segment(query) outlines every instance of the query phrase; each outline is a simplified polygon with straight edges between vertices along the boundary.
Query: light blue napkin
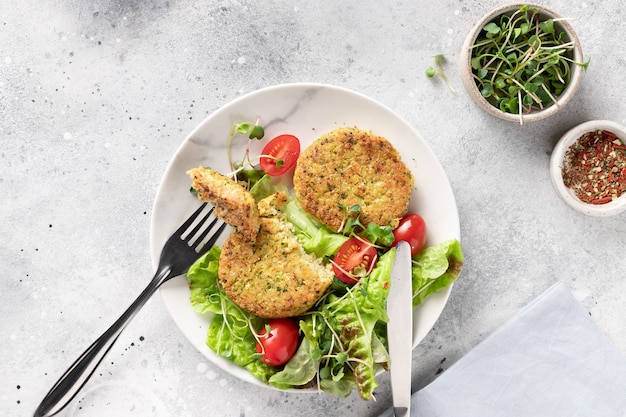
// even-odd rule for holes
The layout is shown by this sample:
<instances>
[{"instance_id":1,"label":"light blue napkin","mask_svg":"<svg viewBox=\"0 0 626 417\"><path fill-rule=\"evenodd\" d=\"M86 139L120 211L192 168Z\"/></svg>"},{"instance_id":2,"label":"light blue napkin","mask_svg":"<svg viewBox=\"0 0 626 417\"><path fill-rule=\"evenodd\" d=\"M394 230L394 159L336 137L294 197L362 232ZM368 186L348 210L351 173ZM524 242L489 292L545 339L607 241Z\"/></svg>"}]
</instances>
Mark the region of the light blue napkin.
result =
<instances>
[{"instance_id":1,"label":"light blue napkin","mask_svg":"<svg viewBox=\"0 0 626 417\"><path fill-rule=\"evenodd\" d=\"M574 297L565 283L558 282L528 305L508 322L498 329L429 385L413 395L411 417L626 417L626 361L592 320L588 313ZM393 411L389 410L382 416L393 416Z\"/></svg>"}]
</instances>

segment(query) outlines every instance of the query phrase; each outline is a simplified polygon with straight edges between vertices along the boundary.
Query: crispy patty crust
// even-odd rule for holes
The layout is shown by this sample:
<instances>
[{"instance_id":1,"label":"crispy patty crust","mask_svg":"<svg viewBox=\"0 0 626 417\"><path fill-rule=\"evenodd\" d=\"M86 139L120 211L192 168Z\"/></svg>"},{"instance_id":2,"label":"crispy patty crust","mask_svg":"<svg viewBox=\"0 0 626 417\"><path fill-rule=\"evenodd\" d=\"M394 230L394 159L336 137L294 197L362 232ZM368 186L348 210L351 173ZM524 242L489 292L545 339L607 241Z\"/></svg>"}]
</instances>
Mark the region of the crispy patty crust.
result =
<instances>
[{"instance_id":1,"label":"crispy patty crust","mask_svg":"<svg viewBox=\"0 0 626 417\"><path fill-rule=\"evenodd\" d=\"M333 274L330 265L323 265L321 259L305 252L293 232L293 227L279 212L286 200L285 193L278 193L259 202L260 216L260 229L254 242L248 242L240 232L234 231L228 238L223 247L219 264L218 279L226 294L239 306L257 316L267 318L290 317L300 315L312 307L324 293L333 281Z\"/></svg>"},{"instance_id":2,"label":"crispy patty crust","mask_svg":"<svg viewBox=\"0 0 626 417\"><path fill-rule=\"evenodd\" d=\"M361 222L366 225L373 222L383 226L397 227L400 219L406 214L414 181L413 175L403 162L397 150L384 138L356 128L340 128L323 135L303 151L298 160L294 175L294 190L297 198L306 211L333 230L338 231L342 226L346 214L345 209L359 204L361 211Z\"/></svg>"},{"instance_id":3,"label":"crispy patty crust","mask_svg":"<svg viewBox=\"0 0 626 417\"><path fill-rule=\"evenodd\" d=\"M209 168L199 167L186 171L192 180L192 187L197 190L199 199L210 203L214 206L214 214L228 224L234 227L242 236L243 240L250 242L254 241L260 227L260 218L256 202L250 193L243 187L231 179Z\"/></svg>"}]
</instances>

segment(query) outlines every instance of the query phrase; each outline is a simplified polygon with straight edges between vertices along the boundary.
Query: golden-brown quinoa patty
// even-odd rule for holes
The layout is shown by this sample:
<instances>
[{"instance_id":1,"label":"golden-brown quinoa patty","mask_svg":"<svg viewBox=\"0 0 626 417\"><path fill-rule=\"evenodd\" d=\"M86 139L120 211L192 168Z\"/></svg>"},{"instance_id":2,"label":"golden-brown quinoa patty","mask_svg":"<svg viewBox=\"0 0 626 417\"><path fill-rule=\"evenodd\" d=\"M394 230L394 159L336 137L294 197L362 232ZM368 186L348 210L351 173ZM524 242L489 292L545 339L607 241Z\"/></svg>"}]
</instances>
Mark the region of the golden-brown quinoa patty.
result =
<instances>
[{"instance_id":1,"label":"golden-brown quinoa patty","mask_svg":"<svg viewBox=\"0 0 626 417\"><path fill-rule=\"evenodd\" d=\"M346 212L340 205L348 208L358 204L361 209L361 222L366 225L371 221L383 226L389 225L394 229L407 211L414 180L411 172L402 161L396 149L384 138L356 128L339 128L323 135L303 151L298 160L294 175L294 190L297 198L306 211L336 232L341 226Z\"/></svg>"},{"instance_id":2,"label":"golden-brown quinoa patty","mask_svg":"<svg viewBox=\"0 0 626 417\"><path fill-rule=\"evenodd\" d=\"M259 202L261 227L254 243L246 242L241 233L234 231L228 238L223 247L218 270L219 281L227 295L239 306L257 316L267 318L289 317L300 315L312 307L332 283L333 275L330 265L323 265L321 260L311 254L306 253L295 236L291 225L279 211L286 198L284 194L279 193Z\"/></svg>"},{"instance_id":3,"label":"golden-brown quinoa patty","mask_svg":"<svg viewBox=\"0 0 626 417\"><path fill-rule=\"evenodd\" d=\"M250 193L243 187L231 179L209 168L200 167L189 170L187 173L192 179L192 187L197 190L199 199L210 203L214 206L214 214L228 224L232 226L241 233L245 241L254 241L260 226L260 218L256 202Z\"/></svg>"}]
</instances>

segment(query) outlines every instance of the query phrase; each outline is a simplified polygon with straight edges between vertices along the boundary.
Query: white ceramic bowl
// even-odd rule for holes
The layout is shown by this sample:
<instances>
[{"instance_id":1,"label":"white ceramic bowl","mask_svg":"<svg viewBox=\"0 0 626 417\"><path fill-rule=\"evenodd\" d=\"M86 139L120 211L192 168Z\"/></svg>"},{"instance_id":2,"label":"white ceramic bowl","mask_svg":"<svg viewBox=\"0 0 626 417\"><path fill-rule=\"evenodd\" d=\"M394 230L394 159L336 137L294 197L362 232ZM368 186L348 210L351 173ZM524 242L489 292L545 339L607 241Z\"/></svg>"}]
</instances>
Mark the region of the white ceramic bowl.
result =
<instances>
[{"instance_id":1,"label":"white ceramic bowl","mask_svg":"<svg viewBox=\"0 0 626 417\"><path fill-rule=\"evenodd\" d=\"M581 124L573 128L563 135L556 145L551 155L550 170L553 185L558 193L566 203L578 212L593 216L609 216L618 214L626 210L626 193L621 195L618 199L608 203L596 205L587 203L580 200L571 189L565 186L562 175L562 169L564 165L565 156L569 147L583 135L588 132L599 130L605 130L613 133L622 140L626 144L626 127L612 121L604 120L593 120Z\"/></svg>"},{"instance_id":2,"label":"white ceramic bowl","mask_svg":"<svg viewBox=\"0 0 626 417\"><path fill-rule=\"evenodd\" d=\"M460 62L461 80L470 97L486 112L499 118L520 123L540 120L556 113L571 99L578 87L582 77L583 69L580 65L570 63L571 75L569 84L557 98L556 103L545 107L540 110L534 110L528 114L523 114L522 118L517 114L508 113L504 112L483 97L475 82L471 65L472 47L485 25L503 14L511 14L526 4L539 10L542 21L550 18L561 19L560 15L543 6L530 3L514 3L499 7L486 14L471 30L463 45L460 56ZM574 62L583 62L583 56L580 42L572 27L566 19L555 22L555 29L566 32L568 38L574 42L573 57Z\"/></svg>"}]
</instances>

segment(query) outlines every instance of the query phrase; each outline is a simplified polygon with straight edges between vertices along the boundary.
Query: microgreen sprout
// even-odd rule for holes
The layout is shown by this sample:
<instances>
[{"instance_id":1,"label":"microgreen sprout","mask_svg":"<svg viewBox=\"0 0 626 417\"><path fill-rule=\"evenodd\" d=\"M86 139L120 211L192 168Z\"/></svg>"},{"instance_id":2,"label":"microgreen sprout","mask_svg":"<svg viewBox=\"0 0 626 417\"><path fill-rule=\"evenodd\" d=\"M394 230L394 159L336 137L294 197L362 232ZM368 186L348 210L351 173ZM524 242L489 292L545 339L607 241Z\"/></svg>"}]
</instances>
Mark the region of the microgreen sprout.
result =
<instances>
[{"instance_id":1,"label":"microgreen sprout","mask_svg":"<svg viewBox=\"0 0 626 417\"><path fill-rule=\"evenodd\" d=\"M340 335L336 333L330 322L333 318L336 312L332 309L333 305L337 305L347 297L351 298L353 303L357 302L355 301L353 292L348 288L346 294L336 300L328 305L326 310L312 313L314 321L319 317L324 325L324 331L328 331L331 336L330 340L324 343L315 349L312 354L312 358L319 363L319 369L317 375L318 385L319 387L319 379L323 379L330 378L336 381L342 379L346 372L345 365L349 368L350 372L354 370L353 363L360 363L371 367L370 364L355 356L350 356L348 349L342 344ZM356 312L358 319L360 328L364 336L368 336L362 319L357 308Z\"/></svg>"},{"instance_id":2,"label":"microgreen sprout","mask_svg":"<svg viewBox=\"0 0 626 417\"><path fill-rule=\"evenodd\" d=\"M444 81L450 90L454 93L456 93L454 89L450 83L443 69L442 63L446 60L444 54L438 54L434 56L435 62L435 67L429 66L425 72L427 77L432 78L438 74Z\"/></svg>"},{"instance_id":3,"label":"microgreen sprout","mask_svg":"<svg viewBox=\"0 0 626 417\"><path fill-rule=\"evenodd\" d=\"M235 176L238 171L245 169L251 166L249 154L249 145L251 140L261 140L264 136L264 128L259 123L258 118L256 122L250 122L234 123L231 127L227 141L227 152L228 160L231 171L233 171L233 176ZM248 144L244 156L238 169L235 169L235 164L232 159L231 148L232 140L236 134L244 135L248 135Z\"/></svg>"},{"instance_id":4,"label":"microgreen sprout","mask_svg":"<svg viewBox=\"0 0 626 417\"><path fill-rule=\"evenodd\" d=\"M567 38L567 34L554 24L563 19L544 19L538 10L528 5L524 5L513 13L500 15L497 19L485 25L472 47L471 62L473 76L482 96L503 112L520 115L520 125L523 121L522 115L537 109L542 109L552 104L558 105L557 98L567 87L570 81L572 65L578 65L586 69L590 62L574 62L573 57L574 42Z\"/></svg>"},{"instance_id":5,"label":"microgreen sprout","mask_svg":"<svg viewBox=\"0 0 626 417\"><path fill-rule=\"evenodd\" d=\"M341 271L346 277L348 277L356 283L362 278L369 275L373 269L376 263L378 258L377 252L373 260L367 269L361 266L358 266L353 269L352 272L348 271L343 268L337 263L334 260L330 259L331 264ZM354 237L361 240L365 242L366 244L371 245L371 242L365 240L357 236Z\"/></svg>"},{"instance_id":6,"label":"microgreen sprout","mask_svg":"<svg viewBox=\"0 0 626 417\"><path fill-rule=\"evenodd\" d=\"M262 335L255 331L253 324L249 317L247 317L247 320L250 331L259 346L260 346L261 352L255 353L252 355L254 359L261 359L265 354L265 344L261 343L261 339L269 339L270 335L272 329L268 322L263 327L266 332Z\"/></svg>"},{"instance_id":7,"label":"microgreen sprout","mask_svg":"<svg viewBox=\"0 0 626 417\"><path fill-rule=\"evenodd\" d=\"M341 362L341 365L345 364L352 368L350 364L351 359L348 355L339 335L337 334L326 316L327 313L315 312L313 314L313 318L320 317L324 326L325 331L329 331L331 335L331 340L325 342L313 351L312 358L319 362L324 362L325 366L321 368L318 374L318 379L325 373L330 374L330 370L332 367L330 366L331 360L339 358Z\"/></svg>"},{"instance_id":8,"label":"microgreen sprout","mask_svg":"<svg viewBox=\"0 0 626 417\"><path fill-rule=\"evenodd\" d=\"M360 205L354 205L349 207L339 204L340 208L344 211L344 217L340 226L338 232L348 236L354 236L358 238L362 235L369 241L367 243L381 249L377 244L387 247L391 246L394 240L393 232L390 226L381 226L371 221L367 226L362 223L360 219L361 211Z\"/></svg>"},{"instance_id":9,"label":"microgreen sprout","mask_svg":"<svg viewBox=\"0 0 626 417\"><path fill-rule=\"evenodd\" d=\"M256 158L254 159L266 158L274 161L275 163L276 169L278 169L284 164L284 160L279 158L277 158L271 155L262 155L264 154L260 155Z\"/></svg>"},{"instance_id":10,"label":"microgreen sprout","mask_svg":"<svg viewBox=\"0 0 626 417\"><path fill-rule=\"evenodd\" d=\"M391 226L380 226L374 222L370 222L367 226L364 233L365 237L367 237L369 241L375 244L378 242L387 247L391 246L393 244L394 238L393 232Z\"/></svg>"}]
</instances>

